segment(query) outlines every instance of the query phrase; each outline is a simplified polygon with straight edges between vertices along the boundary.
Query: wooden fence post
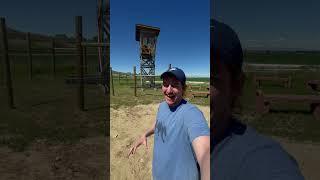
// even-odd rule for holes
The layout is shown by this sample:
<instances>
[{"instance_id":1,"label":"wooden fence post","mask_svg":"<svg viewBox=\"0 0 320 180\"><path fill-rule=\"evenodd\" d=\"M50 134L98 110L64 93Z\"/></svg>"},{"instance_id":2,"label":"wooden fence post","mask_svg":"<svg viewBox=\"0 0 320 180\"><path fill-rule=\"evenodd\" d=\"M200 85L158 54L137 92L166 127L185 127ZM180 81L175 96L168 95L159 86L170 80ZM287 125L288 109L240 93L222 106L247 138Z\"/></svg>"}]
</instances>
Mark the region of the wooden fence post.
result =
<instances>
[{"instance_id":1,"label":"wooden fence post","mask_svg":"<svg viewBox=\"0 0 320 180\"><path fill-rule=\"evenodd\" d=\"M7 31L5 22L5 18L1 18L0 20L2 39L3 54L3 58L5 62L6 70L6 82L8 93L8 104L11 109L13 109L15 108L14 104L13 89L12 84L11 71L9 58L8 51L8 46Z\"/></svg>"},{"instance_id":2,"label":"wooden fence post","mask_svg":"<svg viewBox=\"0 0 320 180\"><path fill-rule=\"evenodd\" d=\"M82 47L84 48L84 65L85 71L84 69L86 75L88 73L87 70L87 47L86 46Z\"/></svg>"},{"instance_id":3,"label":"wooden fence post","mask_svg":"<svg viewBox=\"0 0 320 180\"><path fill-rule=\"evenodd\" d=\"M120 78L121 75L119 71L118 76L118 82L120 86L120 80L121 76Z\"/></svg>"},{"instance_id":4,"label":"wooden fence post","mask_svg":"<svg viewBox=\"0 0 320 180\"><path fill-rule=\"evenodd\" d=\"M136 98L137 94L137 88L136 75L136 66L133 67L133 71L134 85L134 95Z\"/></svg>"},{"instance_id":5,"label":"wooden fence post","mask_svg":"<svg viewBox=\"0 0 320 180\"><path fill-rule=\"evenodd\" d=\"M55 40L56 39L52 38L52 56L53 70L53 75L54 79L56 75L56 64L55 49Z\"/></svg>"},{"instance_id":6,"label":"wooden fence post","mask_svg":"<svg viewBox=\"0 0 320 180\"><path fill-rule=\"evenodd\" d=\"M80 78L80 83L78 91L78 96L79 106L80 110L84 111L85 110L84 103L84 82L83 63L83 51L81 43L82 43L82 16L76 16L75 19L76 40L76 44L78 57L79 58L78 65L78 75Z\"/></svg>"},{"instance_id":7,"label":"wooden fence post","mask_svg":"<svg viewBox=\"0 0 320 180\"><path fill-rule=\"evenodd\" d=\"M28 32L26 36L27 44L27 52L29 63L29 77L31 81L33 77L33 67L32 56L31 47L31 43L30 32Z\"/></svg>"},{"instance_id":8,"label":"wooden fence post","mask_svg":"<svg viewBox=\"0 0 320 180\"><path fill-rule=\"evenodd\" d=\"M113 76L112 67L110 67L110 74L111 78L112 92L113 97L114 95L114 89Z\"/></svg>"}]
</instances>

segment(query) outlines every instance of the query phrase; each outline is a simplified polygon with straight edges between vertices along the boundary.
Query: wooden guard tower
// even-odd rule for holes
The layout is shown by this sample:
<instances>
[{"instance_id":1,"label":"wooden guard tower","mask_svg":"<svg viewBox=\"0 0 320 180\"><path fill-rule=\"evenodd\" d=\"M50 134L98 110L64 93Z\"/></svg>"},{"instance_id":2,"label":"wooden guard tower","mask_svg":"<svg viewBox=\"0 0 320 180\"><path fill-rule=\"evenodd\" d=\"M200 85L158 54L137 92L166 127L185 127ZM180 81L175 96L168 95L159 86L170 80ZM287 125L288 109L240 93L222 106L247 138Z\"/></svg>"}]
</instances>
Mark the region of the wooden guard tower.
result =
<instances>
[{"instance_id":1,"label":"wooden guard tower","mask_svg":"<svg viewBox=\"0 0 320 180\"><path fill-rule=\"evenodd\" d=\"M103 78L105 82L109 82L110 66L110 55L109 57L110 51L110 45L109 47L110 39L110 0L97 0L97 15L98 35L98 43L105 43L108 45L100 46L98 48L99 68L99 72ZM104 83L105 91L106 95L109 90L109 83Z\"/></svg>"},{"instance_id":2,"label":"wooden guard tower","mask_svg":"<svg viewBox=\"0 0 320 180\"><path fill-rule=\"evenodd\" d=\"M136 41L140 41L140 66L141 86L144 87L155 87L155 58L156 46L157 38L159 34L160 30L160 28L144 25L140 24L136 24ZM148 84L145 82L149 81L149 83Z\"/></svg>"}]
</instances>

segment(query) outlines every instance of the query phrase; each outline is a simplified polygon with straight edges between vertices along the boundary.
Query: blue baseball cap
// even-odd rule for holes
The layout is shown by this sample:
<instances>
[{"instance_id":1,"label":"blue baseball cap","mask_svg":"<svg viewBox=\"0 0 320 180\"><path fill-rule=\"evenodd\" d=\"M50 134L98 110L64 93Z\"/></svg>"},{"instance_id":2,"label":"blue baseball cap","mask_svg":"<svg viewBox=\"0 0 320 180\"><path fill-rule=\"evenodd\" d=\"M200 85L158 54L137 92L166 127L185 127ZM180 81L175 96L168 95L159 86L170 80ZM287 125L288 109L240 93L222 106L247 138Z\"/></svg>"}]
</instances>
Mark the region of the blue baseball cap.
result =
<instances>
[{"instance_id":1,"label":"blue baseball cap","mask_svg":"<svg viewBox=\"0 0 320 180\"><path fill-rule=\"evenodd\" d=\"M240 41L235 31L229 26L221 22L219 22L213 19L211 19L210 24L210 44L211 48L213 48L211 52L213 56L213 60L217 57L221 62L229 64L236 64L242 66L243 60L243 53Z\"/></svg>"},{"instance_id":2,"label":"blue baseball cap","mask_svg":"<svg viewBox=\"0 0 320 180\"><path fill-rule=\"evenodd\" d=\"M162 80L164 76L170 74L174 76L184 85L185 85L186 79L185 73L180 69L176 67L171 67L173 68L168 69L166 72L162 73L160 77L161 77Z\"/></svg>"}]
</instances>

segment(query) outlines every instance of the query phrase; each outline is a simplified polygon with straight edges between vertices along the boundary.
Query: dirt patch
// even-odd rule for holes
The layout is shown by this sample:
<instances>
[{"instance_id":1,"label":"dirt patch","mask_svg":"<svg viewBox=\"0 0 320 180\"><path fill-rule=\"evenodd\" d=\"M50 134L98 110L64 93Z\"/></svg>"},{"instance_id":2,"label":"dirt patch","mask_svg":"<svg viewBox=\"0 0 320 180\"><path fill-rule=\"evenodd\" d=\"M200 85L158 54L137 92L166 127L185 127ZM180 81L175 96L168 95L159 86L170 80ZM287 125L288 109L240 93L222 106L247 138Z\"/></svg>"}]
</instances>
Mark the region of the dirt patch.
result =
<instances>
[{"instance_id":1,"label":"dirt patch","mask_svg":"<svg viewBox=\"0 0 320 180\"><path fill-rule=\"evenodd\" d=\"M0 162L1 166L0 171L0 179L6 179L10 180L21 179L31 179L35 180L50 179L61 180L68 179L78 179L82 180L93 179L106 179L109 174L107 174L108 152L106 147L107 143L105 137L98 137L96 138L89 138L81 140L79 143L70 145L63 144L57 145L49 145L40 141L33 143L25 152L14 152L8 148L4 147L0 148Z\"/></svg>"},{"instance_id":2,"label":"dirt patch","mask_svg":"<svg viewBox=\"0 0 320 180\"><path fill-rule=\"evenodd\" d=\"M320 149L320 144L314 143L293 142L283 138L275 138L283 147L285 149L296 159L299 164L299 166L306 180L319 180L320 178L320 174L318 169L320 160L320 155L319 157Z\"/></svg>"},{"instance_id":3,"label":"dirt patch","mask_svg":"<svg viewBox=\"0 0 320 180\"><path fill-rule=\"evenodd\" d=\"M156 117L157 110L159 104L150 104L148 105L140 105L132 107L122 107L118 109L111 109L111 133L110 131L111 137L110 136L111 146L110 153L111 161L111 180L136 179L151 179L152 171L153 136L148 138L148 144L149 148L147 149L144 147L140 147L134 155L127 159L127 154L130 147L135 140L143 133L149 128L150 128ZM202 106L198 106L201 110L207 120L209 120L210 108Z\"/></svg>"}]
</instances>

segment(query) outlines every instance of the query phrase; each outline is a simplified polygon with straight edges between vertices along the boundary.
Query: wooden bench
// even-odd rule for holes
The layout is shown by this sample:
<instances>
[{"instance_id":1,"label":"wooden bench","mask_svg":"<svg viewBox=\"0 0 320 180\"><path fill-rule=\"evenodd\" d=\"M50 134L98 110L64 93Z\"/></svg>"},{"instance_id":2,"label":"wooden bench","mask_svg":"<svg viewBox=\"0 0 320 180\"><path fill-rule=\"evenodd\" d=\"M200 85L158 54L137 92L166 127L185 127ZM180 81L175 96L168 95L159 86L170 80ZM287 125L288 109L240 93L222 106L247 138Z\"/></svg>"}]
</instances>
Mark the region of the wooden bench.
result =
<instances>
[{"instance_id":1,"label":"wooden bench","mask_svg":"<svg viewBox=\"0 0 320 180\"><path fill-rule=\"evenodd\" d=\"M277 102L295 102L306 103L310 104L311 113L313 113L314 117L318 120L320 120L320 96L316 95L294 95L276 94L264 95L262 91L258 90L257 92L256 90L256 112L259 113L264 114L269 112L270 108L270 104Z\"/></svg>"},{"instance_id":2,"label":"wooden bench","mask_svg":"<svg viewBox=\"0 0 320 180\"><path fill-rule=\"evenodd\" d=\"M261 82L264 81L269 81L278 82L282 83L283 86L289 88L291 87L291 76L287 77L283 77L267 76L254 76L254 81L256 85L257 88L261 87Z\"/></svg>"},{"instance_id":3,"label":"wooden bench","mask_svg":"<svg viewBox=\"0 0 320 180\"><path fill-rule=\"evenodd\" d=\"M190 92L193 98L194 97L204 97L208 98L210 94L210 92L208 91L192 91Z\"/></svg>"},{"instance_id":4,"label":"wooden bench","mask_svg":"<svg viewBox=\"0 0 320 180\"><path fill-rule=\"evenodd\" d=\"M205 88L208 90L206 91L195 91L191 90L190 93L194 99L195 96L196 97L204 97L208 98L210 94L210 92L209 87Z\"/></svg>"},{"instance_id":5,"label":"wooden bench","mask_svg":"<svg viewBox=\"0 0 320 180\"><path fill-rule=\"evenodd\" d=\"M307 82L307 84L310 88L311 87L312 90L320 92L320 80L311 80Z\"/></svg>"}]
</instances>

